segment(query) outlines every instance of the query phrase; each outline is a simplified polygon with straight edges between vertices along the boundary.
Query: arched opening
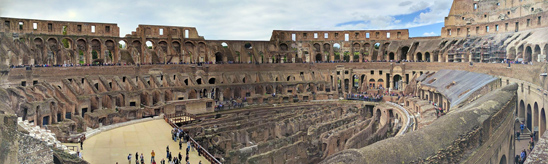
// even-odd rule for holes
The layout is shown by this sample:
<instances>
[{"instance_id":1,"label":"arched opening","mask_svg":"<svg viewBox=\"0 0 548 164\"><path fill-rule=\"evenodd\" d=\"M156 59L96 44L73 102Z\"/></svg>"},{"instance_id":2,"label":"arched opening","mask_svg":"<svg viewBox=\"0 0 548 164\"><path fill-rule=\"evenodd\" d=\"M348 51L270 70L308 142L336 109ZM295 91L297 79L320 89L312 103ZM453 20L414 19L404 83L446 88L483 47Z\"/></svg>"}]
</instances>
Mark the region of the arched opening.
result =
<instances>
[{"instance_id":1,"label":"arched opening","mask_svg":"<svg viewBox=\"0 0 548 164\"><path fill-rule=\"evenodd\" d=\"M188 95L188 99L197 99L197 95L196 90L192 89L189 93Z\"/></svg>"},{"instance_id":2,"label":"arched opening","mask_svg":"<svg viewBox=\"0 0 548 164\"><path fill-rule=\"evenodd\" d=\"M375 43L374 45L374 49L377 50L380 48L380 43Z\"/></svg>"},{"instance_id":3,"label":"arched opening","mask_svg":"<svg viewBox=\"0 0 548 164\"><path fill-rule=\"evenodd\" d=\"M526 121L526 125L529 130L532 130L532 111L531 106L529 103L527 106L526 116L527 115Z\"/></svg>"},{"instance_id":4,"label":"arched opening","mask_svg":"<svg viewBox=\"0 0 548 164\"><path fill-rule=\"evenodd\" d=\"M281 45L279 46L281 51L288 51L288 45L284 43L281 43L283 44L279 44Z\"/></svg>"},{"instance_id":5,"label":"arched opening","mask_svg":"<svg viewBox=\"0 0 548 164\"><path fill-rule=\"evenodd\" d=\"M252 47L251 43L245 43L244 48L248 49L252 49Z\"/></svg>"},{"instance_id":6,"label":"arched opening","mask_svg":"<svg viewBox=\"0 0 548 164\"><path fill-rule=\"evenodd\" d=\"M389 55L389 60L395 60L395 54L392 52L390 52Z\"/></svg>"},{"instance_id":7,"label":"arched opening","mask_svg":"<svg viewBox=\"0 0 548 164\"><path fill-rule=\"evenodd\" d=\"M403 87L399 85L401 85L401 83L402 77L399 75L394 75L393 80L393 89L398 90L401 88Z\"/></svg>"},{"instance_id":8,"label":"arched opening","mask_svg":"<svg viewBox=\"0 0 548 164\"><path fill-rule=\"evenodd\" d=\"M119 43L118 47L120 48L118 49L127 49L127 43L123 40L121 40L117 43Z\"/></svg>"},{"instance_id":9,"label":"arched opening","mask_svg":"<svg viewBox=\"0 0 548 164\"><path fill-rule=\"evenodd\" d=\"M223 48L228 48L228 44L226 42L222 42L221 45Z\"/></svg>"},{"instance_id":10,"label":"arched opening","mask_svg":"<svg viewBox=\"0 0 548 164\"><path fill-rule=\"evenodd\" d=\"M541 54L541 50L539 45L535 45L535 47L533 53L533 58L532 56L533 61L538 62L539 62L538 59L538 55Z\"/></svg>"},{"instance_id":11,"label":"arched opening","mask_svg":"<svg viewBox=\"0 0 548 164\"><path fill-rule=\"evenodd\" d=\"M425 54L425 60L426 62L430 62L431 60L430 54L431 53L427 52Z\"/></svg>"},{"instance_id":12,"label":"arched opening","mask_svg":"<svg viewBox=\"0 0 548 164\"><path fill-rule=\"evenodd\" d=\"M223 56L221 52L217 52L216 54L215 52L215 59L216 63L222 63L223 61Z\"/></svg>"},{"instance_id":13,"label":"arched opening","mask_svg":"<svg viewBox=\"0 0 548 164\"><path fill-rule=\"evenodd\" d=\"M381 114L382 114L380 110L381 109L377 109L375 113L375 121L380 122Z\"/></svg>"},{"instance_id":14,"label":"arched opening","mask_svg":"<svg viewBox=\"0 0 548 164\"><path fill-rule=\"evenodd\" d=\"M407 54L409 50L409 47L407 46L405 46L401 48L400 51L400 60L407 60Z\"/></svg>"},{"instance_id":15,"label":"arched opening","mask_svg":"<svg viewBox=\"0 0 548 164\"><path fill-rule=\"evenodd\" d=\"M72 45L72 40L67 38L63 38L61 42L62 42L64 48L69 49L71 49Z\"/></svg>"},{"instance_id":16,"label":"arched opening","mask_svg":"<svg viewBox=\"0 0 548 164\"><path fill-rule=\"evenodd\" d=\"M546 117L544 108L542 108L540 112L540 117L539 115L540 119L539 117L540 121L540 125L539 130L540 133L537 134L541 135L544 134L544 133L546 129Z\"/></svg>"},{"instance_id":17,"label":"arched opening","mask_svg":"<svg viewBox=\"0 0 548 164\"><path fill-rule=\"evenodd\" d=\"M525 50L524 57L524 61L527 62L531 62L533 58L532 57L532 50L530 46L527 46Z\"/></svg>"},{"instance_id":18,"label":"arched opening","mask_svg":"<svg viewBox=\"0 0 548 164\"><path fill-rule=\"evenodd\" d=\"M507 164L507 160L505 155L503 155L500 160L499 164Z\"/></svg>"},{"instance_id":19,"label":"arched opening","mask_svg":"<svg viewBox=\"0 0 548 164\"><path fill-rule=\"evenodd\" d=\"M383 86L384 80L383 79L379 79L378 81L377 79L377 86L379 87L383 87L384 85Z\"/></svg>"},{"instance_id":20,"label":"arched opening","mask_svg":"<svg viewBox=\"0 0 548 164\"><path fill-rule=\"evenodd\" d=\"M422 53L418 52L416 56L417 57L416 60L418 61L422 61L423 60L422 55Z\"/></svg>"},{"instance_id":21,"label":"arched opening","mask_svg":"<svg viewBox=\"0 0 548 164\"><path fill-rule=\"evenodd\" d=\"M315 61L320 62L322 61L322 55L321 54L317 54L315 57Z\"/></svg>"},{"instance_id":22,"label":"arched opening","mask_svg":"<svg viewBox=\"0 0 548 164\"><path fill-rule=\"evenodd\" d=\"M518 112L517 110L518 118L521 120L519 121L524 121L525 119L525 107L524 102L525 101L521 100L519 105Z\"/></svg>"},{"instance_id":23,"label":"arched opening","mask_svg":"<svg viewBox=\"0 0 548 164\"><path fill-rule=\"evenodd\" d=\"M208 84L215 84L216 80L215 78L210 78L208 82L210 83Z\"/></svg>"},{"instance_id":24,"label":"arched opening","mask_svg":"<svg viewBox=\"0 0 548 164\"><path fill-rule=\"evenodd\" d=\"M196 84L201 85L202 83L202 79L201 78L197 78L196 80Z\"/></svg>"},{"instance_id":25,"label":"arched opening","mask_svg":"<svg viewBox=\"0 0 548 164\"><path fill-rule=\"evenodd\" d=\"M336 44L333 44L334 60L337 61L341 60L340 45L339 43L335 43Z\"/></svg>"},{"instance_id":26,"label":"arched opening","mask_svg":"<svg viewBox=\"0 0 548 164\"><path fill-rule=\"evenodd\" d=\"M532 131L538 128L539 124L539 108L537 102L535 102L533 106L533 129L531 129Z\"/></svg>"},{"instance_id":27,"label":"arched opening","mask_svg":"<svg viewBox=\"0 0 548 164\"><path fill-rule=\"evenodd\" d=\"M316 43L313 45L315 52L321 52L321 45L317 43Z\"/></svg>"},{"instance_id":28,"label":"arched opening","mask_svg":"<svg viewBox=\"0 0 548 164\"><path fill-rule=\"evenodd\" d=\"M150 41L146 41L145 43L147 47L147 49L153 49L154 48L154 44Z\"/></svg>"},{"instance_id":29,"label":"arched opening","mask_svg":"<svg viewBox=\"0 0 548 164\"><path fill-rule=\"evenodd\" d=\"M376 84L374 79L370 79L369 82L369 88L371 89L375 88L375 86Z\"/></svg>"}]
</instances>

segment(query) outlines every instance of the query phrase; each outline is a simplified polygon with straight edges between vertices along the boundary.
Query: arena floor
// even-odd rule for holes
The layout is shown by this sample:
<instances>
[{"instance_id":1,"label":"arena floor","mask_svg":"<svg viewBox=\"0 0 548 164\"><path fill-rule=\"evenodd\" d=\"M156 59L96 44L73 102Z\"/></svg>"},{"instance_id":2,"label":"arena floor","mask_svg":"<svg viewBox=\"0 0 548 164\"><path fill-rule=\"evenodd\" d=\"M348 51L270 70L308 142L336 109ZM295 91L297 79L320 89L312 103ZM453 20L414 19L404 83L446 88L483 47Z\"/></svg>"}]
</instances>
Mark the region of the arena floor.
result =
<instances>
[{"instance_id":1,"label":"arena floor","mask_svg":"<svg viewBox=\"0 0 548 164\"><path fill-rule=\"evenodd\" d=\"M186 143L183 144L183 149L179 150L178 143L171 140L170 126L163 120L155 120L146 122L125 126L101 133L85 140L83 147L83 158L92 164L103 164L128 163L127 156L132 153L132 158L131 163L135 163L135 153L143 154L145 158L145 163L150 163L151 155L151 151L154 150L156 154L156 161L158 164L161 159L166 159L166 146L169 146L173 156L176 157L180 151L184 160L185 156ZM190 163L197 163L201 160L204 163L210 163L203 157L198 155L196 151L190 151Z\"/></svg>"}]
</instances>

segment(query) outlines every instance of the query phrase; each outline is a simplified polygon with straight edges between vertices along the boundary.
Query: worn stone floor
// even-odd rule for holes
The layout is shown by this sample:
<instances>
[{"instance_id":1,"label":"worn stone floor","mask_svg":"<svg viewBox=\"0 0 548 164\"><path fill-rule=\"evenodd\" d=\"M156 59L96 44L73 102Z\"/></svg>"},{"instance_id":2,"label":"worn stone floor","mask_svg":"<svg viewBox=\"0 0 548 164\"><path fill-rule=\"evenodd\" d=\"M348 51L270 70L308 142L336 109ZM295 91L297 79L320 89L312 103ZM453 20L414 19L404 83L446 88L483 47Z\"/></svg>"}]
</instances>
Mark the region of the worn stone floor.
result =
<instances>
[{"instance_id":1,"label":"worn stone floor","mask_svg":"<svg viewBox=\"0 0 548 164\"><path fill-rule=\"evenodd\" d=\"M127 156L132 153L132 158L131 163L135 163L135 153L143 154L145 158L145 163L151 163L151 152L153 149L156 154L156 162L158 163L162 158L167 160L166 155L166 147L167 145L175 158L180 151L184 160L186 152L186 143L183 144L183 149L179 150L178 143L172 140L170 131L171 127L163 120L155 120L126 126L107 131L86 139L83 146L83 159L93 164L103 164L128 163ZM197 151L191 151L189 154L190 164L197 164L200 160L204 163L210 163L202 156L198 156Z\"/></svg>"}]
</instances>

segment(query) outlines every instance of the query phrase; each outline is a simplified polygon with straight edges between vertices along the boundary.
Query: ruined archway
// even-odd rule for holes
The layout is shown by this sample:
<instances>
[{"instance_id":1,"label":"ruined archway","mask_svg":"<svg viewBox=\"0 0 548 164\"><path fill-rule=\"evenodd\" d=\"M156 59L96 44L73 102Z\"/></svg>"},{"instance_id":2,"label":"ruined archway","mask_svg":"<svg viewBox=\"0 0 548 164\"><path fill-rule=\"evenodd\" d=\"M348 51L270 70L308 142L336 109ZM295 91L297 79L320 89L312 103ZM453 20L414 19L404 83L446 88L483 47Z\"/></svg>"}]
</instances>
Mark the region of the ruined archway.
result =
<instances>
[{"instance_id":1,"label":"ruined archway","mask_svg":"<svg viewBox=\"0 0 548 164\"><path fill-rule=\"evenodd\" d=\"M532 118L533 116L532 109L530 104L527 105L526 116L527 114L526 119L526 127L530 130L532 130Z\"/></svg>"},{"instance_id":2,"label":"ruined archway","mask_svg":"<svg viewBox=\"0 0 548 164\"><path fill-rule=\"evenodd\" d=\"M532 60L536 62L540 62L538 60L538 55L541 54L541 50L539 45L535 45L535 47L533 53Z\"/></svg>"},{"instance_id":3,"label":"ruined archway","mask_svg":"<svg viewBox=\"0 0 548 164\"><path fill-rule=\"evenodd\" d=\"M537 102L535 102L533 106L533 115L532 113L533 119L533 129L530 130L533 130L537 128L538 128L539 124L539 107Z\"/></svg>"},{"instance_id":4,"label":"ruined archway","mask_svg":"<svg viewBox=\"0 0 548 164\"><path fill-rule=\"evenodd\" d=\"M224 61L223 56L224 55L220 52L216 52L218 53L215 53L215 60L217 64L222 63Z\"/></svg>"},{"instance_id":5,"label":"ruined archway","mask_svg":"<svg viewBox=\"0 0 548 164\"><path fill-rule=\"evenodd\" d=\"M393 52L390 52L389 55L389 60L395 60L395 56Z\"/></svg>"},{"instance_id":6,"label":"ruined archway","mask_svg":"<svg viewBox=\"0 0 548 164\"><path fill-rule=\"evenodd\" d=\"M321 54L317 54L315 57L315 61L320 62L322 61L322 55Z\"/></svg>"},{"instance_id":7,"label":"ruined archway","mask_svg":"<svg viewBox=\"0 0 548 164\"><path fill-rule=\"evenodd\" d=\"M402 60L406 60L408 59L407 56L409 49L409 47L407 46L405 46L401 48L400 51L400 58L398 59Z\"/></svg>"},{"instance_id":8,"label":"ruined archway","mask_svg":"<svg viewBox=\"0 0 548 164\"><path fill-rule=\"evenodd\" d=\"M419 51L416 55L416 60L419 61L423 61L422 53L420 52Z\"/></svg>"},{"instance_id":9,"label":"ruined archway","mask_svg":"<svg viewBox=\"0 0 548 164\"><path fill-rule=\"evenodd\" d=\"M518 118L522 121L526 120L525 119L525 107L524 102L522 99L519 104L518 111L517 110Z\"/></svg>"},{"instance_id":10,"label":"ruined archway","mask_svg":"<svg viewBox=\"0 0 548 164\"><path fill-rule=\"evenodd\" d=\"M542 108L540 112L539 119L540 119L540 123L539 132L541 133L537 133L541 135L544 134L544 133L546 129L546 116L544 108Z\"/></svg>"},{"instance_id":11,"label":"ruined archway","mask_svg":"<svg viewBox=\"0 0 548 164\"><path fill-rule=\"evenodd\" d=\"M401 85L400 87L402 78L400 75L396 74L395 76L394 74L393 81L393 89L398 90L403 87Z\"/></svg>"},{"instance_id":12,"label":"ruined archway","mask_svg":"<svg viewBox=\"0 0 548 164\"><path fill-rule=\"evenodd\" d=\"M430 62L431 61L431 57L429 52L425 52L425 57L424 57L426 62Z\"/></svg>"},{"instance_id":13,"label":"ruined archway","mask_svg":"<svg viewBox=\"0 0 548 164\"><path fill-rule=\"evenodd\" d=\"M529 46L528 45L525 49L524 56L524 61L527 62L531 62L533 60L532 51L531 47Z\"/></svg>"}]
</instances>

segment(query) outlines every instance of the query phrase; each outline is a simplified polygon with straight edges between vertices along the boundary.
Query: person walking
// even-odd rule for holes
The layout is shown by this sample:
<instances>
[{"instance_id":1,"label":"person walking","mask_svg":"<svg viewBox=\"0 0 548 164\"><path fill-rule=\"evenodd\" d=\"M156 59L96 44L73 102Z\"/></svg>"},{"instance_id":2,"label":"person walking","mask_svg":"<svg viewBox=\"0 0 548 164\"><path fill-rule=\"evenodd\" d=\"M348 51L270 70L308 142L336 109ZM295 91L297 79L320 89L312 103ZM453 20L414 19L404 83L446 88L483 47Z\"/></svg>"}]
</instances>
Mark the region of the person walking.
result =
<instances>
[{"instance_id":1,"label":"person walking","mask_svg":"<svg viewBox=\"0 0 548 164\"><path fill-rule=\"evenodd\" d=\"M128 160L129 164L131 164L132 155L131 152L128 156Z\"/></svg>"},{"instance_id":2,"label":"person walking","mask_svg":"<svg viewBox=\"0 0 548 164\"><path fill-rule=\"evenodd\" d=\"M152 150L151 155L151 162L155 160L155 154L154 150Z\"/></svg>"}]
</instances>

